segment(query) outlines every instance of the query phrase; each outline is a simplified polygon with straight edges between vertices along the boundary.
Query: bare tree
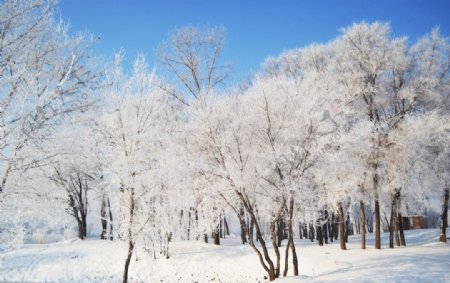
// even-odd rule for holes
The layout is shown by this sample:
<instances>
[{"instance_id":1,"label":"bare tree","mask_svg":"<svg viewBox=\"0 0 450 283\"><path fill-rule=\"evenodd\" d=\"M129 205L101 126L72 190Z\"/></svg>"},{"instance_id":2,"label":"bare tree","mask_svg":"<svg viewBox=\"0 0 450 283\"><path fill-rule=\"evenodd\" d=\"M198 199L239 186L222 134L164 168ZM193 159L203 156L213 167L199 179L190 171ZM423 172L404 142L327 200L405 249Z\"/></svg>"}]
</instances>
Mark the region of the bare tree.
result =
<instances>
[{"instance_id":1,"label":"bare tree","mask_svg":"<svg viewBox=\"0 0 450 283\"><path fill-rule=\"evenodd\" d=\"M99 86L101 73L95 70L96 65L90 55L92 44L96 41L92 37L81 34L74 37L69 35L67 26L62 23L55 23L53 13L56 1L37 0L27 1L7 1L0 3L0 83L0 153L1 157L0 162L0 194L7 185L8 177L16 170L39 166L48 155L24 154L25 149L34 146L39 146L40 142L52 134L71 113L82 111L90 104L89 93Z\"/></svg>"},{"instance_id":2,"label":"bare tree","mask_svg":"<svg viewBox=\"0 0 450 283\"><path fill-rule=\"evenodd\" d=\"M61 186L67 191L68 203L67 213L74 217L77 222L78 228L78 237L81 239L85 239L87 234L87 222L86 222L88 210L88 191L92 188L90 184L96 178L86 173L76 169L70 169L64 173L60 168L54 168L55 174L51 178L55 183Z\"/></svg>"},{"instance_id":3,"label":"bare tree","mask_svg":"<svg viewBox=\"0 0 450 283\"><path fill-rule=\"evenodd\" d=\"M188 97L192 97L196 99L210 94L212 90L222 84L227 77L230 69L230 65L220 63L222 52L225 45L225 29L222 27L209 27L203 28L191 26L187 26L172 33L167 40L160 46L158 55L160 63L165 67L175 80L171 81L177 86L175 88L165 84L161 84L161 88L166 92L173 96L184 104L189 105Z\"/></svg>"}]
</instances>

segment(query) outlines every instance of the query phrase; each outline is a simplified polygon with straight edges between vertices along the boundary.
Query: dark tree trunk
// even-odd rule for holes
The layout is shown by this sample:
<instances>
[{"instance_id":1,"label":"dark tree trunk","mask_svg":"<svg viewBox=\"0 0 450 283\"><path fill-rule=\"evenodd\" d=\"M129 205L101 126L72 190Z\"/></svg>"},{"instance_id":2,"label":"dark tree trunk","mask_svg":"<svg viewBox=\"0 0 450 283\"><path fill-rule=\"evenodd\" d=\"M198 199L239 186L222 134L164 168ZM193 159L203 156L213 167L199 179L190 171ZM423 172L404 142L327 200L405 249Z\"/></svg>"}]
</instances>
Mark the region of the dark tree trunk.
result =
<instances>
[{"instance_id":1,"label":"dark tree trunk","mask_svg":"<svg viewBox=\"0 0 450 283\"><path fill-rule=\"evenodd\" d=\"M280 218L277 222L276 228L277 242L278 247L281 247L282 241L284 238L284 223L283 218Z\"/></svg>"},{"instance_id":2,"label":"dark tree trunk","mask_svg":"<svg viewBox=\"0 0 450 283\"><path fill-rule=\"evenodd\" d=\"M373 186L375 197L375 203L374 207L375 211L375 248L377 249L381 249L381 227L380 208L379 204L378 187L378 174L376 171L378 166L376 162L374 165L373 163Z\"/></svg>"},{"instance_id":3,"label":"dark tree trunk","mask_svg":"<svg viewBox=\"0 0 450 283\"><path fill-rule=\"evenodd\" d=\"M267 273L269 281L272 281L276 279L276 270L273 262L270 256L269 252L258 221L257 215L252 204L248 200L248 196L244 193L238 190L233 190L239 198L243 207L244 207L247 212L249 217L253 221L256 234L256 239L259 243L262 250L262 253L253 241L248 241L250 245L257 254L261 265ZM241 226L246 229L245 221L239 208L237 208L230 203L223 195L222 197L225 201L234 212L238 218ZM276 220L280 216L282 211L285 207L285 203L283 203L276 217L270 224L271 232ZM272 234L272 244L276 252L277 246L273 244L274 238ZM278 268L279 271L279 265Z\"/></svg>"},{"instance_id":4,"label":"dark tree trunk","mask_svg":"<svg viewBox=\"0 0 450 283\"><path fill-rule=\"evenodd\" d=\"M254 236L254 222L252 219L250 222L250 225L248 233L248 237L249 241L253 242Z\"/></svg>"},{"instance_id":5,"label":"dark tree trunk","mask_svg":"<svg viewBox=\"0 0 450 283\"><path fill-rule=\"evenodd\" d=\"M272 245L275 253L276 259L276 263L274 271L275 278L279 278L280 272L280 256L279 247L277 241L277 230L275 226L276 222L276 219L275 222L273 221L269 224L271 233Z\"/></svg>"},{"instance_id":6,"label":"dark tree trunk","mask_svg":"<svg viewBox=\"0 0 450 283\"><path fill-rule=\"evenodd\" d=\"M309 238L311 241L312 243L314 240L315 236L314 225L312 221L309 224Z\"/></svg>"},{"instance_id":7,"label":"dark tree trunk","mask_svg":"<svg viewBox=\"0 0 450 283\"><path fill-rule=\"evenodd\" d=\"M390 236L389 247L392 248L394 247L394 239L397 246L400 246L399 225L399 221L400 223L401 219L398 219L399 203L400 195L400 190L395 188L395 192L392 196L392 201L391 214L389 228Z\"/></svg>"},{"instance_id":8,"label":"dark tree trunk","mask_svg":"<svg viewBox=\"0 0 450 283\"><path fill-rule=\"evenodd\" d=\"M328 244L328 212L325 210L324 212L323 219L322 219L324 223L323 223L322 227L322 231L323 237L325 244Z\"/></svg>"},{"instance_id":9,"label":"dark tree trunk","mask_svg":"<svg viewBox=\"0 0 450 283\"><path fill-rule=\"evenodd\" d=\"M339 217L335 215L334 218L334 223L333 221L334 228L333 226L334 236L334 240L337 240L338 239L339 231Z\"/></svg>"},{"instance_id":10,"label":"dark tree trunk","mask_svg":"<svg viewBox=\"0 0 450 283\"><path fill-rule=\"evenodd\" d=\"M302 224L300 221L298 225L299 231L299 238L302 239L303 239L303 237Z\"/></svg>"},{"instance_id":11,"label":"dark tree trunk","mask_svg":"<svg viewBox=\"0 0 450 283\"><path fill-rule=\"evenodd\" d=\"M293 260L294 276L298 276L298 260L297 256L294 242L293 227L292 223L294 204L294 200L292 196L290 199L289 207L288 234L288 243L286 247L285 262L285 268L283 274L283 276L287 276L288 268L288 260L289 246L290 248L293 256Z\"/></svg>"},{"instance_id":12,"label":"dark tree trunk","mask_svg":"<svg viewBox=\"0 0 450 283\"><path fill-rule=\"evenodd\" d=\"M348 210L346 214L345 227L345 242L348 243L348 237L350 233L350 218Z\"/></svg>"},{"instance_id":13,"label":"dark tree trunk","mask_svg":"<svg viewBox=\"0 0 450 283\"><path fill-rule=\"evenodd\" d=\"M224 234L223 223L223 219L222 216L219 222L219 236L220 238L224 238Z\"/></svg>"},{"instance_id":14,"label":"dark tree trunk","mask_svg":"<svg viewBox=\"0 0 450 283\"><path fill-rule=\"evenodd\" d=\"M133 229L134 222L135 204L135 195L134 188L131 188L130 197L130 217L128 231L128 251L123 274L123 283L129 282L128 281L128 272L130 263L134 248Z\"/></svg>"},{"instance_id":15,"label":"dark tree trunk","mask_svg":"<svg viewBox=\"0 0 450 283\"><path fill-rule=\"evenodd\" d=\"M449 192L449 188L445 188L447 189L444 189L443 206L443 210L441 216L440 235L440 242L447 242L446 229L447 229L448 221L448 212Z\"/></svg>"},{"instance_id":16,"label":"dark tree trunk","mask_svg":"<svg viewBox=\"0 0 450 283\"><path fill-rule=\"evenodd\" d=\"M81 239L85 239L86 237L86 222L81 220L78 223L78 238Z\"/></svg>"},{"instance_id":17,"label":"dark tree trunk","mask_svg":"<svg viewBox=\"0 0 450 283\"><path fill-rule=\"evenodd\" d=\"M333 224L334 220L334 215L332 212L330 220L329 218L328 221L328 231L330 243L331 242L335 241L334 240L334 233L333 229L334 223Z\"/></svg>"},{"instance_id":18,"label":"dark tree trunk","mask_svg":"<svg viewBox=\"0 0 450 283\"><path fill-rule=\"evenodd\" d=\"M379 201L377 198L375 201L375 248L377 249L381 249L381 225L380 212Z\"/></svg>"},{"instance_id":19,"label":"dark tree trunk","mask_svg":"<svg viewBox=\"0 0 450 283\"><path fill-rule=\"evenodd\" d=\"M326 222L322 227L322 231L324 243L327 244L328 244L328 228L327 230L328 226Z\"/></svg>"},{"instance_id":20,"label":"dark tree trunk","mask_svg":"<svg viewBox=\"0 0 450 283\"><path fill-rule=\"evenodd\" d=\"M208 236L205 232L204 237L204 242L207 243L208 243Z\"/></svg>"},{"instance_id":21,"label":"dark tree trunk","mask_svg":"<svg viewBox=\"0 0 450 283\"><path fill-rule=\"evenodd\" d=\"M240 221L241 231L240 235L241 237L242 244L243 244L247 243L246 232L246 224L244 220L245 218L245 214L244 207L241 207L240 210L240 216L239 216L242 221Z\"/></svg>"},{"instance_id":22,"label":"dark tree trunk","mask_svg":"<svg viewBox=\"0 0 450 283\"><path fill-rule=\"evenodd\" d=\"M319 246L323 246L323 242L322 227L319 219L318 221L317 219L316 224L316 230L317 238Z\"/></svg>"},{"instance_id":23,"label":"dark tree trunk","mask_svg":"<svg viewBox=\"0 0 450 283\"><path fill-rule=\"evenodd\" d=\"M276 269L271 259L264 239L262 235L260 226L257 218L250 203L246 199L242 193L236 191L236 192L245 208L250 216L252 221L253 221L256 233L256 239L260 244L263 251L263 254L258 250L253 241L249 242L249 243L258 255L261 264L267 273L270 281L276 280L277 276ZM243 219L239 219L241 223L244 223ZM274 246L275 249L278 250L275 244ZM267 266L264 261L264 259L267 263ZM272 245L274 240L272 239ZM273 221L271 224L273 225ZM240 217L240 215L237 216ZM278 269L279 271L279 266Z\"/></svg>"},{"instance_id":24,"label":"dark tree trunk","mask_svg":"<svg viewBox=\"0 0 450 283\"><path fill-rule=\"evenodd\" d=\"M285 249L285 258L284 262L285 264L283 273L283 277L286 277L287 275L288 270L289 256L289 255L290 242L289 239Z\"/></svg>"},{"instance_id":25,"label":"dark tree trunk","mask_svg":"<svg viewBox=\"0 0 450 283\"><path fill-rule=\"evenodd\" d=\"M395 244L396 246L400 246L400 240L399 229L399 225L398 212L397 214L396 212L395 218L394 235ZM396 211L397 212L397 208Z\"/></svg>"},{"instance_id":26,"label":"dark tree trunk","mask_svg":"<svg viewBox=\"0 0 450 283\"><path fill-rule=\"evenodd\" d=\"M113 240L114 238L113 221L113 217L110 203L109 196L107 200L107 201L109 213L110 227L110 240Z\"/></svg>"},{"instance_id":27,"label":"dark tree trunk","mask_svg":"<svg viewBox=\"0 0 450 283\"><path fill-rule=\"evenodd\" d=\"M331 242L335 241L334 240L334 236L335 232L334 231L334 227L335 217L333 212L332 211L330 218L328 222L329 224L329 237Z\"/></svg>"},{"instance_id":28,"label":"dark tree trunk","mask_svg":"<svg viewBox=\"0 0 450 283\"><path fill-rule=\"evenodd\" d=\"M230 235L229 230L228 224L226 218L225 213L224 215L224 219L223 217L224 223L225 236L229 236Z\"/></svg>"},{"instance_id":29,"label":"dark tree trunk","mask_svg":"<svg viewBox=\"0 0 450 283\"><path fill-rule=\"evenodd\" d=\"M373 212L370 205L367 208L367 209L369 213L367 214L366 215L366 222L367 232L371 234L372 234L374 230L373 229L373 223L374 225L373 216Z\"/></svg>"},{"instance_id":30,"label":"dark tree trunk","mask_svg":"<svg viewBox=\"0 0 450 283\"><path fill-rule=\"evenodd\" d=\"M187 240L190 240L191 224L192 221L191 216L191 212L192 208L190 206L188 214L188 220L187 235Z\"/></svg>"},{"instance_id":31,"label":"dark tree trunk","mask_svg":"<svg viewBox=\"0 0 450 283\"><path fill-rule=\"evenodd\" d=\"M180 212L180 216L179 227L180 231L183 231L184 229L183 225L184 215L184 209L181 209ZM185 238L185 237L182 233L181 238L183 241Z\"/></svg>"},{"instance_id":32,"label":"dark tree trunk","mask_svg":"<svg viewBox=\"0 0 450 283\"><path fill-rule=\"evenodd\" d=\"M198 215L198 209L193 207L192 206L192 211L193 209L194 213L195 227L198 227L199 216ZM199 240L199 236L197 233L196 240Z\"/></svg>"},{"instance_id":33,"label":"dark tree trunk","mask_svg":"<svg viewBox=\"0 0 450 283\"><path fill-rule=\"evenodd\" d=\"M394 202L396 203L395 208L395 218L394 237L396 246L400 246L401 245L400 240L400 227L401 218L399 218L400 204L400 188L398 189L396 189L395 194L396 201Z\"/></svg>"},{"instance_id":34,"label":"dark tree trunk","mask_svg":"<svg viewBox=\"0 0 450 283\"><path fill-rule=\"evenodd\" d=\"M107 221L106 216L107 218L107 211L106 213L107 206L105 197L102 198L101 209L100 213L101 215L101 222L102 230L100 238L103 240L106 240L107 238L106 233L107 235L108 224L107 226Z\"/></svg>"},{"instance_id":35,"label":"dark tree trunk","mask_svg":"<svg viewBox=\"0 0 450 283\"><path fill-rule=\"evenodd\" d=\"M338 217L339 229L339 233L340 247L342 250L346 250L345 238L344 231L344 214L342 204L340 201L338 204Z\"/></svg>"},{"instance_id":36,"label":"dark tree trunk","mask_svg":"<svg viewBox=\"0 0 450 283\"><path fill-rule=\"evenodd\" d=\"M400 210L399 208L398 217L399 223L400 239L400 245L402 246L406 246L406 244L404 232L403 222L402 213L401 215Z\"/></svg>"},{"instance_id":37,"label":"dark tree trunk","mask_svg":"<svg viewBox=\"0 0 450 283\"><path fill-rule=\"evenodd\" d=\"M361 249L366 249L366 230L365 225L366 221L365 216L365 206L363 200L361 200L360 203L360 222L361 240Z\"/></svg>"},{"instance_id":38,"label":"dark tree trunk","mask_svg":"<svg viewBox=\"0 0 450 283\"><path fill-rule=\"evenodd\" d=\"M215 231L212 232L212 236L214 245L220 245L220 234L218 230L219 230L219 227L217 227Z\"/></svg>"},{"instance_id":39,"label":"dark tree trunk","mask_svg":"<svg viewBox=\"0 0 450 283\"><path fill-rule=\"evenodd\" d=\"M397 206L397 224L400 236L400 245L402 246L406 246L405 236L404 233L403 220L401 212L401 192L399 189L398 193Z\"/></svg>"},{"instance_id":40,"label":"dark tree trunk","mask_svg":"<svg viewBox=\"0 0 450 283\"><path fill-rule=\"evenodd\" d=\"M134 248L134 244L132 240L129 240L128 243L128 252L127 257L125 263L124 271L123 275L123 279L122 281L123 283L127 283L128 281L128 272L130 263Z\"/></svg>"},{"instance_id":41,"label":"dark tree trunk","mask_svg":"<svg viewBox=\"0 0 450 283\"><path fill-rule=\"evenodd\" d=\"M169 259L170 255L169 257L169 246L172 239L172 233L166 233L166 239L165 248L164 252L166 259Z\"/></svg>"},{"instance_id":42,"label":"dark tree trunk","mask_svg":"<svg viewBox=\"0 0 450 283\"><path fill-rule=\"evenodd\" d=\"M305 223L302 224L303 233L303 237L306 239L308 239L308 237L307 224Z\"/></svg>"},{"instance_id":43,"label":"dark tree trunk","mask_svg":"<svg viewBox=\"0 0 450 283\"><path fill-rule=\"evenodd\" d=\"M394 234L395 218L395 214L396 198L394 193L392 196L391 212L389 228L389 248L394 248Z\"/></svg>"}]
</instances>

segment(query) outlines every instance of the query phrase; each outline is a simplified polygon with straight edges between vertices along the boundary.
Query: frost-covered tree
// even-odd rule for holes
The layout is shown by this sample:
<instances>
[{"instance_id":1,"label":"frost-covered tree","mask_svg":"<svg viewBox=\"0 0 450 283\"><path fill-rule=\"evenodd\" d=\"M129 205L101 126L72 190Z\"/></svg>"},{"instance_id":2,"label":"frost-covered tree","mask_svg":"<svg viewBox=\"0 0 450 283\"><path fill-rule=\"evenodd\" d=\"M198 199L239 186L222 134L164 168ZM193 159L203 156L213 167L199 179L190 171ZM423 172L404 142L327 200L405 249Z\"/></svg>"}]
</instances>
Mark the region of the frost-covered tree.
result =
<instances>
[{"instance_id":1,"label":"frost-covered tree","mask_svg":"<svg viewBox=\"0 0 450 283\"><path fill-rule=\"evenodd\" d=\"M0 152L2 157L0 161L0 191L4 191L7 186L8 177L15 171L39 165L47 156L32 155L26 148L34 146L50 135L66 116L83 109L90 104L90 93L98 86L100 73L96 71L95 64L89 55L91 46L94 41L89 35L79 34L75 36L70 36L64 23L56 23L53 17L54 5L53 1L37 1L3 1L0 6L0 127Z\"/></svg>"},{"instance_id":2,"label":"frost-covered tree","mask_svg":"<svg viewBox=\"0 0 450 283\"><path fill-rule=\"evenodd\" d=\"M190 98L198 99L211 93L219 86L223 84L228 75L230 66L221 63L221 58L226 38L224 27L210 27L202 28L194 26L187 26L172 33L167 40L160 46L158 55L159 61L167 70L172 79L173 86L161 84L161 87L164 91L173 96L184 104L189 105Z\"/></svg>"},{"instance_id":3,"label":"frost-covered tree","mask_svg":"<svg viewBox=\"0 0 450 283\"><path fill-rule=\"evenodd\" d=\"M137 244L141 244L146 240L145 236L152 232L145 232L144 229L156 229L163 234L163 240L167 246L170 239L171 230L165 230L163 226L155 226L156 222L153 213L157 211L157 217L165 212L166 222L170 223L170 212L164 209L168 201L165 192L168 184L161 173L170 167L164 161L165 150L170 150L168 142L172 134L170 122L177 120L176 104L157 87L157 82L154 72L148 71L144 56L138 56L134 63L133 74L129 77L123 75L120 68L121 55L116 55L116 66L108 79L111 81L110 87L105 89L104 96L105 102L104 111L99 119L96 131L103 140L104 157L110 165L107 169L111 172L110 180L113 184L120 200L120 213L118 221L119 234L128 241L128 249L123 276L123 283L128 281L128 269Z\"/></svg>"}]
</instances>

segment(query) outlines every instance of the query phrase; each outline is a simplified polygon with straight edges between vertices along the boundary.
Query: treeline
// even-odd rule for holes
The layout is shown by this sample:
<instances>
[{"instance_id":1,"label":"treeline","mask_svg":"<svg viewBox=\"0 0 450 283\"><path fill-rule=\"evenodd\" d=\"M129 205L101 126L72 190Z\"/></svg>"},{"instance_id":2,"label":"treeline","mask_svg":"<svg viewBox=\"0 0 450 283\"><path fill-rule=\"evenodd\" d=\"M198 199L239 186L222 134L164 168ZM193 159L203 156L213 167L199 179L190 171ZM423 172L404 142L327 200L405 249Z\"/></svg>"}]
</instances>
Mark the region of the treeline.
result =
<instances>
[{"instance_id":1,"label":"treeline","mask_svg":"<svg viewBox=\"0 0 450 283\"><path fill-rule=\"evenodd\" d=\"M56 233L67 224L66 234L76 224L79 239L87 238L90 218L97 223L101 239L126 241L128 246L122 282L127 282L129 265L136 250L141 249L153 258L170 256L170 242L175 239L219 242L230 232L232 219L238 219L242 243L251 246L270 280L287 275L291 261L294 276L299 270L294 237L317 239L320 245L337 240L344 250L349 235L361 233L361 248L366 249L366 232L375 233L375 248L381 249L381 230L390 232L390 247L405 245L402 216L442 209L440 241L446 241L449 182L450 43L436 28L413 44L406 38L392 36L389 23L358 23L346 28L331 42L287 51L264 62L260 71L248 82L235 86L226 84L231 68L220 59L225 43L225 29L221 27L186 27L172 33L156 54L161 73L149 69L143 55L137 56L130 74L122 70L123 53L117 54L112 62L102 62L90 51L95 38L87 34L69 35L65 25L54 21L55 4L51 1L3 1L0 7L0 155L1 182L0 189L0 237L3 244L20 244L28 234L36 230ZM285 266L281 267L283 239Z\"/></svg>"}]
</instances>

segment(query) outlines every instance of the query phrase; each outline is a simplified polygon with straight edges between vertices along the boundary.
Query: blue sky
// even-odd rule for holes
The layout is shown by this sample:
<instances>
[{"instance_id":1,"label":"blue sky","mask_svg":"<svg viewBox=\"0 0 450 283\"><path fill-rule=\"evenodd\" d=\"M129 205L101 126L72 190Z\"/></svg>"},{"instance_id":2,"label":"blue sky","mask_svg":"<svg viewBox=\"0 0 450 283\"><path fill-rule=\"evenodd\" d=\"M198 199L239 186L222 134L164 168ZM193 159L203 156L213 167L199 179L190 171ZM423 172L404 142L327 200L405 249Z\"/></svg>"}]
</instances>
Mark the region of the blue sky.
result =
<instances>
[{"instance_id":1,"label":"blue sky","mask_svg":"<svg viewBox=\"0 0 450 283\"><path fill-rule=\"evenodd\" d=\"M320 0L312 1L262 0L256 1L220 0L164 0L149 1L139 0L60 0L60 12L63 19L70 20L73 31L87 30L97 35L101 35L101 39L96 48L99 53L111 57L114 51L123 48L126 52L125 68L129 67L132 60L139 51L145 53L150 64L154 64L154 52L159 43L167 37L169 32L186 25L224 25L227 30L227 44L224 54L224 61L233 63L233 77L245 79L258 69L265 58L270 55L276 55L287 49L304 46L316 42L326 42L336 37L339 33L339 28L361 21L386 21L391 23L394 35L407 35L412 41L427 33L435 26L440 26L442 35L450 36L450 0L437 0L433 1L419 0L347 0Z\"/></svg>"}]
</instances>

